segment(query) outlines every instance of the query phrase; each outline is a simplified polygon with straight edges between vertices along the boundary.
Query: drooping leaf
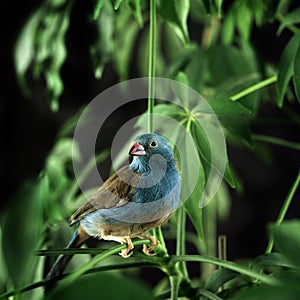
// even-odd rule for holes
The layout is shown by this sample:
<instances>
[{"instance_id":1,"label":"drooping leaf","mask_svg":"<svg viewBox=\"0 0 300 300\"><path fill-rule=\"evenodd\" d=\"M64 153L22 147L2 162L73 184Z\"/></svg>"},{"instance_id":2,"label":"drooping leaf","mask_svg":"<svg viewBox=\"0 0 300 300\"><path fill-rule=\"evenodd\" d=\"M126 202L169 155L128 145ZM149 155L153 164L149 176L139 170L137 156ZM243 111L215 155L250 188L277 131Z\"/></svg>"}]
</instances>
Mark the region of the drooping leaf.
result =
<instances>
[{"instance_id":1,"label":"drooping leaf","mask_svg":"<svg viewBox=\"0 0 300 300\"><path fill-rule=\"evenodd\" d=\"M92 59L94 70L95 77L98 79L102 77L102 73L106 63L111 59L113 48L113 38L114 20L114 16L112 7L110 2L106 2L102 7L100 14L100 16L96 21L96 29L97 33L94 42L90 47L90 52Z\"/></svg>"},{"instance_id":2,"label":"drooping leaf","mask_svg":"<svg viewBox=\"0 0 300 300\"><path fill-rule=\"evenodd\" d=\"M296 54L300 43L300 32L299 32L292 37L285 48L281 56L278 67L278 71L277 90L278 92L277 103L279 107L282 107L284 99L285 94L289 83L293 75L293 71Z\"/></svg>"},{"instance_id":3,"label":"drooping leaf","mask_svg":"<svg viewBox=\"0 0 300 300\"><path fill-rule=\"evenodd\" d=\"M158 11L162 18L171 25L176 33L181 39L184 44L188 44L189 40L189 37L187 23L187 19L189 11L190 4L190 0L168 0L170 1L159 0Z\"/></svg>"},{"instance_id":4,"label":"drooping leaf","mask_svg":"<svg viewBox=\"0 0 300 300\"><path fill-rule=\"evenodd\" d=\"M282 223L281 225L272 227L272 233L273 231L275 249L280 253L284 255L295 267L300 268L300 255L299 257L300 249L300 234L299 236L300 228L300 220L290 220Z\"/></svg>"},{"instance_id":5,"label":"drooping leaf","mask_svg":"<svg viewBox=\"0 0 300 300\"><path fill-rule=\"evenodd\" d=\"M23 92L28 96L29 92L26 81L25 76L34 58L35 52L34 46L36 35L38 25L40 21L41 15L41 9L38 9L29 19L20 34L17 40L14 53L14 57L15 65L18 81L20 85Z\"/></svg>"},{"instance_id":6,"label":"drooping leaf","mask_svg":"<svg viewBox=\"0 0 300 300\"><path fill-rule=\"evenodd\" d=\"M132 21L132 16L129 10L124 9L121 14L118 14L115 21L115 42L113 54L113 61L119 76L119 80L122 81L126 80L128 77L129 68L132 56L132 50L135 44L135 39L137 35L139 27L138 23L136 21ZM124 34L124 28L126 28L126 34Z\"/></svg>"}]
</instances>

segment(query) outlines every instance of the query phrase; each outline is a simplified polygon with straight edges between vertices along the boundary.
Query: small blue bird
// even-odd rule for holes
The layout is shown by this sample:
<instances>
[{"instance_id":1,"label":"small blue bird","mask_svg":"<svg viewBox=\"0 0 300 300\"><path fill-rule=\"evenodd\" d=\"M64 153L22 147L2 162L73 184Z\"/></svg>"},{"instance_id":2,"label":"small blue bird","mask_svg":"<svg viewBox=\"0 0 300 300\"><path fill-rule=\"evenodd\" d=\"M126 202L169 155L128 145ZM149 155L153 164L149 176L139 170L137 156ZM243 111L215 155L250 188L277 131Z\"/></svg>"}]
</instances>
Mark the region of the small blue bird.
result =
<instances>
[{"instance_id":1,"label":"small blue bird","mask_svg":"<svg viewBox=\"0 0 300 300\"><path fill-rule=\"evenodd\" d=\"M152 133L146 133L135 138L128 153L132 159L130 164L123 167L107 179L91 198L82 205L71 217L70 225L79 224L67 248L80 247L90 236L105 240L117 241L122 244L127 244L127 248L121 251L120 255L125 258L132 254L133 245L131 237L148 238L151 242L150 246L144 245L143 252L148 255L153 255L152 251L159 243L153 236L145 234L150 230L164 224L179 205L180 185L180 177L176 161L171 147L167 140L160 135ZM61 275L72 256L68 255L60 255L46 277L48 279Z\"/></svg>"}]
</instances>

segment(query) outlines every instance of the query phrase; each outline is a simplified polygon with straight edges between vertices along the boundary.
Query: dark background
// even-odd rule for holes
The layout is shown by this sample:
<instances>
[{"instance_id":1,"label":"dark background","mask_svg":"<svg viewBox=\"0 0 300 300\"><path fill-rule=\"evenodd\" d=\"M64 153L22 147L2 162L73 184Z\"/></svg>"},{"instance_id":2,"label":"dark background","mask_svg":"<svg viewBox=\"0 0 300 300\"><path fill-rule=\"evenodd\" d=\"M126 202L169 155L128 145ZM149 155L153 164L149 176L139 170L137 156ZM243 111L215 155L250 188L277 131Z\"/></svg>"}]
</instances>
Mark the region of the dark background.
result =
<instances>
[{"instance_id":1,"label":"dark background","mask_svg":"<svg viewBox=\"0 0 300 300\"><path fill-rule=\"evenodd\" d=\"M72 14L71 25L67 35L68 58L62 69L62 75L65 85L65 92L60 100L61 108L57 114L50 111L43 88L43 82L35 82L29 77L29 81L33 92L31 99L25 99L21 93L17 85L13 62L13 51L17 36L25 21L39 4L39 1L1 1L0 7L1 17L1 54L0 79L2 144L1 149L1 174L2 192L0 213L3 211L20 184L26 180L35 178L43 167L48 153L54 144L56 135L61 125L78 111L81 106L88 104L98 93L119 81L111 65L107 65L101 80L95 80L88 50L89 32L85 13L88 9L89 1L77 1ZM232 190L232 206L229 219L218 224L219 232L228 236L228 258L232 259L248 257L252 257L261 253L265 250L267 239L266 225L275 220L281 205L298 171L300 164L299 152L278 146L271 146L273 155L271 164L265 164L250 150L229 147L229 157L239 176L243 179L244 187L244 193L240 197ZM286 30L280 37L276 36L277 25L273 24L253 29L252 40L261 58L277 64L282 50L290 36ZM298 128L290 124L286 113L270 104L266 104L261 107L260 114L261 118L278 117L283 119L283 123L267 126L253 123L253 132L266 134L300 142L300 137ZM107 134L118 128L124 120L139 113L145 109L145 104L136 105L119 110L117 118L112 118L107 125ZM300 191L298 191L288 212L288 218L299 217L299 203ZM286 109L299 110L299 104L285 104ZM197 36L197 30L191 22L191 36ZM110 136L104 137L102 142L109 147ZM133 60L131 78L137 77Z\"/></svg>"}]
</instances>

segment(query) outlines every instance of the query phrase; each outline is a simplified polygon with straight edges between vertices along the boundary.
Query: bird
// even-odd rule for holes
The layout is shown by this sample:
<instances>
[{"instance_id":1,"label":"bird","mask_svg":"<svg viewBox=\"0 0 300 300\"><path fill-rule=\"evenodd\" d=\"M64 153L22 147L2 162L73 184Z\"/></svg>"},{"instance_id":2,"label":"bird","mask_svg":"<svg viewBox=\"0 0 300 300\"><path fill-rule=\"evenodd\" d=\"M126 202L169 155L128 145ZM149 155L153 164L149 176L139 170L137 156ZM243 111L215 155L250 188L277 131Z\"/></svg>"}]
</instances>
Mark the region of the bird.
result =
<instances>
[{"instance_id":1,"label":"bird","mask_svg":"<svg viewBox=\"0 0 300 300\"><path fill-rule=\"evenodd\" d=\"M134 247L132 241L134 237L150 240L150 245L143 245L143 252L147 255L154 255L153 250L160 242L153 236L148 234L149 231L167 222L171 215L179 206L181 179L179 167L171 145L165 137L156 133L147 133L137 136L131 143L129 151L130 162L110 176L80 208L70 217L70 226L77 224L76 230L66 248L76 248L81 246L88 238L92 237L109 241L115 241L128 246L119 253L124 258L130 257ZM62 254L57 259L47 274L46 279L51 279L62 275L72 256Z\"/></svg>"}]
</instances>

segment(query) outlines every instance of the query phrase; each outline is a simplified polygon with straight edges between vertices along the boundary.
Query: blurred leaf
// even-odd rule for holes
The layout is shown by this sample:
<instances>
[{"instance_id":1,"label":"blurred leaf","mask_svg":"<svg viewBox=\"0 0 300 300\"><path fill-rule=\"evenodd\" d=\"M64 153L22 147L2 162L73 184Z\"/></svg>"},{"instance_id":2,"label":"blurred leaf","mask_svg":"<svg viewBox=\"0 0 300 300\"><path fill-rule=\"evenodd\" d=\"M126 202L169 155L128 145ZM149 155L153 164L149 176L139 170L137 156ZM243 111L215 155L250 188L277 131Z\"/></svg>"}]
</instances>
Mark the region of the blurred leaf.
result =
<instances>
[{"instance_id":1,"label":"blurred leaf","mask_svg":"<svg viewBox=\"0 0 300 300\"><path fill-rule=\"evenodd\" d=\"M222 8L223 0L215 0L217 8L217 13L219 18L221 18L222 14Z\"/></svg>"},{"instance_id":2,"label":"blurred leaf","mask_svg":"<svg viewBox=\"0 0 300 300\"><path fill-rule=\"evenodd\" d=\"M212 292L216 293L225 283L235 278L240 276L240 274L236 272L226 269L217 269L219 270L215 270L207 279L205 283L204 287Z\"/></svg>"},{"instance_id":3,"label":"blurred leaf","mask_svg":"<svg viewBox=\"0 0 300 300\"><path fill-rule=\"evenodd\" d=\"M240 116L231 116L227 115L229 116L220 116L219 119L222 125L225 130L225 134L229 135L235 142L246 145L247 147L251 147L252 145L252 141L251 134L252 134L249 123L249 118L244 117Z\"/></svg>"},{"instance_id":4,"label":"blurred leaf","mask_svg":"<svg viewBox=\"0 0 300 300\"><path fill-rule=\"evenodd\" d=\"M300 41L300 32L299 32L292 37L285 48L281 56L278 67L278 71L277 90L278 92L277 103L279 107L282 107L284 99L285 94L289 83L293 75L293 70L296 54L299 47Z\"/></svg>"},{"instance_id":5,"label":"blurred leaf","mask_svg":"<svg viewBox=\"0 0 300 300\"><path fill-rule=\"evenodd\" d=\"M236 8L236 18L237 28L243 40L247 42L249 41L250 34L251 28L251 12L248 7L246 1L238 1L240 2L235 2L238 4Z\"/></svg>"},{"instance_id":6,"label":"blurred leaf","mask_svg":"<svg viewBox=\"0 0 300 300\"><path fill-rule=\"evenodd\" d=\"M115 22L113 10L111 5L108 1L103 4L100 14L100 17L97 19L96 24L97 34L94 42L90 48L90 52L94 68L95 77L99 79L102 75L102 73L106 63L110 60L112 54L113 48L113 38L114 20Z\"/></svg>"},{"instance_id":7,"label":"blurred leaf","mask_svg":"<svg viewBox=\"0 0 300 300\"><path fill-rule=\"evenodd\" d=\"M236 300L254 300L252 299L259 300L295 300L299 299L299 290L294 288L293 290L290 286L277 287L265 286L261 286L251 287L243 290L231 299Z\"/></svg>"},{"instance_id":8,"label":"blurred leaf","mask_svg":"<svg viewBox=\"0 0 300 300\"><path fill-rule=\"evenodd\" d=\"M289 26L292 25L299 23L300 23L300 6L293 11L282 17L282 19L278 30L278 34L281 34L284 29Z\"/></svg>"},{"instance_id":9,"label":"blurred leaf","mask_svg":"<svg viewBox=\"0 0 300 300\"><path fill-rule=\"evenodd\" d=\"M128 77L129 68L131 61L132 50L134 49L135 43L135 39L137 35L139 27L137 22L132 20L132 15L128 9L122 9L122 13L117 14L115 22L115 36L114 38L115 42L113 54L113 61L119 76L119 80L122 81L126 80ZM126 28L126 34L124 34L124 28Z\"/></svg>"},{"instance_id":10,"label":"blurred leaf","mask_svg":"<svg viewBox=\"0 0 300 300\"><path fill-rule=\"evenodd\" d=\"M255 271L259 272L261 271L265 271L265 269L271 266L289 267L289 268L293 267L288 261L285 256L279 253L271 253L267 254L261 255L257 257L252 261L251 262L249 266Z\"/></svg>"},{"instance_id":11,"label":"blurred leaf","mask_svg":"<svg viewBox=\"0 0 300 300\"><path fill-rule=\"evenodd\" d=\"M210 15L211 11L212 0L202 0L202 2L205 8L207 14Z\"/></svg>"},{"instance_id":12,"label":"blurred leaf","mask_svg":"<svg viewBox=\"0 0 300 300\"><path fill-rule=\"evenodd\" d=\"M40 21L41 15L41 11L39 8L29 19L25 25L18 38L15 48L14 55L15 65L18 81L23 92L28 96L29 92L27 85L25 76L34 58L35 53L34 46L36 35L37 28Z\"/></svg>"},{"instance_id":13,"label":"blurred leaf","mask_svg":"<svg viewBox=\"0 0 300 300\"><path fill-rule=\"evenodd\" d=\"M181 101L181 104L182 102L184 108L189 108L189 98L190 100L189 93L189 88L188 90L189 85L189 81L187 76L184 72L180 72L175 76L175 80L183 84L184 85L177 85L179 84L173 85L174 92L176 97L177 96Z\"/></svg>"},{"instance_id":14,"label":"blurred leaf","mask_svg":"<svg viewBox=\"0 0 300 300\"><path fill-rule=\"evenodd\" d=\"M230 193L229 193L227 185L224 184L224 181L220 186L218 191L215 197L216 203L218 220L225 221L229 217L231 205L231 200Z\"/></svg>"},{"instance_id":15,"label":"blurred leaf","mask_svg":"<svg viewBox=\"0 0 300 300\"><path fill-rule=\"evenodd\" d=\"M140 27L143 27L144 23L142 11L141 0L127 0L126 2L128 6L129 6L132 11L133 14L137 20Z\"/></svg>"},{"instance_id":16,"label":"blurred leaf","mask_svg":"<svg viewBox=\"0 0 300 300\"><path fill-rule=\"evenodd\" d=\"M8 272L5 262L5 259L3 251L3 244L4 244L2 231L2 227L0 227L0 266L1 270L0 275L0 293L4 292L8 283L8 277L9 279Z\"/></svg>"},{"instance_id":17,"label":"blurred leaf","mask_svg":"<svg viewBox=\"0 0 300 300\"><path fill-rule=\"evenodd\" d=\"M187 19L189 11L190 5L190 0L170 0L168 1L162 0L159 1L158 11L162 18L171 25L176 33L180 38L184 44L189 44L189 37L187 25Z\"/></svg>"},{"instance_id":18,"label":"blurred leaf","mask_svg":"<svg viewBox=\"0 0 300 300\"><path fill-rule=\"evenodd\" d=\"M35 75L39 76L43 75L46 81L47 91L52 111L57 111L59 107L58 99L61 95L63 91L63 82L61 78L60 71L66 57L65 35L69 25L70 14L74 1L64 1L56 2L53 0L48 0L42 4L41 10L42 8L41 22L37 29L37 39L35 40L36 46L36 53L34 65L35 71Z\"/></svg>"},{"instance_id":19,"label":"blurred leaf","mask_svg":"<svg viewBox=\"0 0 300 300\"><path fill-rule=\"evenodd\" d=\"M114 9L117 10L118 10L123 0L113 0L114 5Z\"/></svg>"},{"instance_id":20,"label":"blurred leaf","mask_svg":"<svg viewBox=\"0 0 300 300\"><path fill-rule=\"evenodd\" d=\"M35 251L38 247L42 239L42 233L44 229L43 218L43 206L49 196L48 183L48 177L41 175L38 179L36 183L23 187L16 195L15 199L12 201L7 213L3 228L3 240L6 242L2 244L3 249L3 253L9 274L14 283L15 287L20 287L21 285L30 283L34 277L38 259L35 255Z\"/></svg>"},{"instance_id":21,"label":"blurred leaf","mask_svg":"<svg viewBox=\"0 0 300 300\"><path fill-rule=\"evenodd\" d=\"M230 10L227 14L226 18L224 19L222 28L221 29L221 33L222 43L225 45L231 45L234 39L234 17L232 11Z\"/></svg>"},{"instance_id":22,"label":"blurred leaf","mask_svg":"<svg viewBox=\"0 0 300 300\"><path fill-rule=\"evenodd\" d=\"M87 299L94 300L99 299L99 295L101 295L101 299L110 300L122 299L123 300L154 300L151 290L141 282L132 279L128 276L117 276L107 273L97 273L99 274L86 275L79 278L71 284L55 290L45 298L49 300L51 299L78 300Z\"/></svg>"},{"instance_id":23,"label":"blurred leaf","mask_svg":"<svg viewBox=\"0 0 300 300\"><path fill-rule=\"evenodd\" d=\"M293 74L294 72L293 81L294 87L297 98L300 104L300 40L298 46L296 53L293 68ZM299 13L300 15L300 11L299 9Z\"/></svg>"},{"instance_id":24,"label":"blurred leaf","mask_svg":"<svg viewBox=\"0 0 300 300\"><path fill-rule=\"evenodd\" d=\"M279 226L272 226L272 230L274 237L274 241L275 249L282 254L293 264L300 269L300 255L299 257L300 249L300 220L290 220L284 222Z\"/></svg>"},{"instance_id":25,"label":"blurred leaf","mask_svg":"<svg viewBox=\"0 0 300 300\"><path fill-rule=\"evenodd\" d=\"M96 21L98 19L101 9L103 6L105 2L105 0L95 0L95 5L93 15L93 20Z\"/></svg>"}]
</instances>

